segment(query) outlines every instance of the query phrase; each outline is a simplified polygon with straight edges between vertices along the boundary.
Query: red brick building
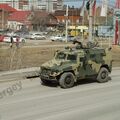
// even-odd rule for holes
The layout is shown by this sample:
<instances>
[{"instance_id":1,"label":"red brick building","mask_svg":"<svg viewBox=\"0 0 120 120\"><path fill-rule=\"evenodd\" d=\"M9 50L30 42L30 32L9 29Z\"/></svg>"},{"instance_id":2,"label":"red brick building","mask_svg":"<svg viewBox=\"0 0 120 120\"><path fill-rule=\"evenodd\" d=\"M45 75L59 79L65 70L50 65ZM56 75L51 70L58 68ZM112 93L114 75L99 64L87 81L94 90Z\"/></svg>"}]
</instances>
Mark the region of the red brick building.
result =
<instances>
[{"instance_id":1,"label":"red brick building","mask_svg":"<svg viewBox=\"0 0 120 120\"><path fill-rule=\"evenodd\" d=\"M44 11L35 11L34 10L33 15L31 20L32 24L34 30L42 30L48 27L56 27L58 23L57 20L57 18L52 14L48 13Z\"/></svg>"},{"instance_id":2,"label":"red brick building","mask_svg":"<svg viewBox=\"0 0 120 120\"><path fill-rule=\"evenodd\" d=\"M20 30L23 26L29 28L31 27L31 23L30 19L31 13L30 11L17 11L13 13L8 17L8 27L11 29L16 30Z\"/></svg>"},{"instance_id":3,"label":"red brick building","mask_svg":"<svg viewBox=\"0 0 120 120\"><path fill-rule=\"evenodd\" d=\"M0 29L6 29L7 27L7 22L9 15L16 11L18 11L7 4L0 4Z\"/></svg>"},{"instance_id":4,"label":"red brick building","mask_svg":"<svg viewBox=\"0 0 120 120\"><path fill-rule=\"evenodd\" d=\"M80 9L74 8L70 8L68 12L68 23L71 25L80 24L82 20L82 18L80 16ZM54 14L57 19L59 23L63 23L64 24L66 20L66 15L65 17L66 13L66 10L57 10L57 12L56 10Z\"/></svg>"}]
</instances>

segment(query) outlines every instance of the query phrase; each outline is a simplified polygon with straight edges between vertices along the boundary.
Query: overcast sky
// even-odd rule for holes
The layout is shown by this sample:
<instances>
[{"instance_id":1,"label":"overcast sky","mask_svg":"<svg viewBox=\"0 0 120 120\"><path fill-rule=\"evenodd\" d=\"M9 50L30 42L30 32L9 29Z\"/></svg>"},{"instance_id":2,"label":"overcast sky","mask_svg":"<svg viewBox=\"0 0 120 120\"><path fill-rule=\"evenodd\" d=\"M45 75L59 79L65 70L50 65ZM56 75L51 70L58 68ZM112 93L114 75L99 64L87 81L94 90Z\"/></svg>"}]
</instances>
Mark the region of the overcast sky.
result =
<instances>
[{"instance_id":1,"label":"overcast sky","mask_svg":"<svg viewBox=\"0 0 120 120\"><path fill-rule=\"evenodd\" d=\"M76 0L71 0L71 2L65 2L65 4L67 4L71 6L80 7L82 4L82 0L74 1ZM117 0L108 0L109 2L109 6L113 7L114 5L115 7L115 1ZM100 5L101 5L102 1L103 0L97 0L97 4ZM88 0L86 0L86 1L87 1ZM72 2L73 1L75 2Z\"/></svg>"}]
</instances>

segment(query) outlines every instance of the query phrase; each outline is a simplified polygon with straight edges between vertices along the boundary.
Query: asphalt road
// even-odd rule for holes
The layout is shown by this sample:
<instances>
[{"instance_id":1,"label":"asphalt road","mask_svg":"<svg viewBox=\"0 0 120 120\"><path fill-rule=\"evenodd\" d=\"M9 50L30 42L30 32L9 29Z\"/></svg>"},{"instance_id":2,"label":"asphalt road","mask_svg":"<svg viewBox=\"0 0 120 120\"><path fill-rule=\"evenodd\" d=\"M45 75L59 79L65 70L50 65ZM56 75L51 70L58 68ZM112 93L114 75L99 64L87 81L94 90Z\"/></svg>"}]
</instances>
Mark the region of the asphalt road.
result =
<instances>
[{"instance_id":1,"label":"asphalt road","mask_svg":"<svg viewBox=\"0 0 120 120\"><path fill-rule=\"evenodd\" d=\"M39 78L9 82L5 83L0 83L0 120L120 120L120 70L116 69L112 72L111 76L111 80L109 82L100 84L101 83L87 81L78 83L76 86L70 89L61 89L60 87L52 86L44 86L40 84L40 82Z\"/></svg>"}]
</instances>

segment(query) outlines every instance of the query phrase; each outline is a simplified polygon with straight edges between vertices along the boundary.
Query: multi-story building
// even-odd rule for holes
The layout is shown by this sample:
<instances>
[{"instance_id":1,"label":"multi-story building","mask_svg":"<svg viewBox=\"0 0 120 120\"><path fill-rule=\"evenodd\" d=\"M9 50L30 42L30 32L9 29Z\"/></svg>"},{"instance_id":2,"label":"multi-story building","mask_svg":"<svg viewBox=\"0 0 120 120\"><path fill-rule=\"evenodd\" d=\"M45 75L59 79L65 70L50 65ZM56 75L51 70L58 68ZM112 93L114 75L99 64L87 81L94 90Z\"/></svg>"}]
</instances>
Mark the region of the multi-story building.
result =
<instances>
[{"instance_id":1,"label":"multi-story building","mask_svg":"<svg viewBox=\"0 0 120 120\"><path fill-rule=\"evenodd\" d=\"M6 3L12 7L18 10L19 8L19 0L4 0L0 1L0 3Z\"/></svg>"},{"instance_id":2,"label":"multi-story building","mask_svg":"<svg viewBox=\"0 0 120 120\"><path fill-rule=\"evenodd\" d=\"M18 10L27 10L36 9L43 10L49 12L54 12L56 10L62 10L63 6L63 0L3 0L5 1L0 1L0 3L6 3L10 5L12 7Z\"/></svg>"},{"instance_id":3,"label":"multi-story building","mask_svg":"<svg viewBox=\"0 0 120 120\"><path fill-rule=\"evenodd\" d=\"M22 10L29 10L29 1L27 0L18 0L19 2L19 9Z\"/></svg>"},{"instance_id":4,"label":"multi-story building","mask_svg":"<svg viewBox=\"0 0 120 120\"><path fill-rule=\"evenodd\" d=\"M32 2L29 0L30 5L31 7L31 4L35 9L44 10L50 12L54 12L56 10L62 10L63 6L63 0L34 0L36 1L32 0L34 1ZM34 5L35 6L33 6L33 5Z\"/></svg>"}]
</instances>

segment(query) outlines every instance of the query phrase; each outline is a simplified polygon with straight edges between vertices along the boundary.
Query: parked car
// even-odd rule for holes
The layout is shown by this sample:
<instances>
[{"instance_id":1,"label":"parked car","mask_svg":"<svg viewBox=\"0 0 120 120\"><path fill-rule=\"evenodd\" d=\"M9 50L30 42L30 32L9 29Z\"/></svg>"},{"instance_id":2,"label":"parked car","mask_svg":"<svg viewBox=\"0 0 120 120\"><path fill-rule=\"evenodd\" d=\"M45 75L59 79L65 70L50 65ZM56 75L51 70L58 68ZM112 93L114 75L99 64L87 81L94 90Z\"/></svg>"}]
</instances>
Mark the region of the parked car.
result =
<instances>
[{"instance_id":1,"label":"parked car","mask_svg":"<svg viewBox=\"0 0 120 120\"><path fill-rule=\"evenodd\" d=\"M10 43L11 41L11 37L12 37L14 42L16 42L17 38L19 38L19 42L23 42L23 43L27 41L23 38L15 35L12 36L8 35L4 35L4 37L3 42L7 42Z\"/></svg>"},{"instance_id":2,"label":"parked car","mask_svg":"<svg viewBox=\"0 0 120 120\"><path fill-rule=\"evenodd\" d=\"M30 33L28 38L34 40L42 40L46 39L46 36L45 36L40 33Z\"/></svg>"},{"instance_id":3,"label":"parked car","mask_svg":"<svg viewBox=\"0 0 120 120\"><path fill-rule=\"evenodd\" d=\"M59 35L55 36L51 36L50 39L52 41L63 41L63 36Z\"/></svg>"},{"instance_id":4,"label":"parked car","mask_svg":"<svg viewBox=\"0 0 120 120\"><path fill-rule=\"evenodd\" d=\"M72 42L76 40L77 38L74 36L69 35L68 37L67 35L67 40L68 42ZM62 39L62 41L66 41L66 38L65 35Z\"/></svg>"},{"instance_id":5,"label":"parked car","mask_svg":"<svg viewBox=\"0 0 120 120\"><path fill-rule=\"evenodd\" d=\"M76 37L74 36L69 35L67 39L69 42L72 42L76 40Z\"/></svg>"},{"instance_id":6,"label":"parked car","mask_svg":"<svg viewBox=\"0 0 120 120\"><path fill-rule=\"evenodd\" d=\"M4 35L0 35L0 42L3 42L4 38Z\"/></svg>"}]
</instances>

